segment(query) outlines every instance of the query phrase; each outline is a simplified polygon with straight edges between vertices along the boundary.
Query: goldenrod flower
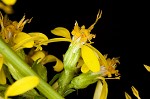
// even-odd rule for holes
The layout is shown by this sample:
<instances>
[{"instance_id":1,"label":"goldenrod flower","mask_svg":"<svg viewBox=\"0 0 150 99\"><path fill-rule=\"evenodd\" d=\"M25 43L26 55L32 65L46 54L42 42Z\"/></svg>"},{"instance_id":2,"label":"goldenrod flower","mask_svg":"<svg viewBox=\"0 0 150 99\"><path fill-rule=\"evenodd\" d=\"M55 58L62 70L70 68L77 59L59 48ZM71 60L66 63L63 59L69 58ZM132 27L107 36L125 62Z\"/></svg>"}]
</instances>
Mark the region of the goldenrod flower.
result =
<instances>
[{"instance_id":1,"label":"goldenrod flower","mask_svg":"<svg viewBox=\"0 0 150 99\"><path fill-rule=\"evenodd\" d=\"M73 53L76 53L77 50L81 49L81 55L83 59L85 64L81 67L81 71L84 73L88 72L90 70L94 72L99 72L100 70L100 62L98 61L99 59L100 58L105 65L107 65L106 61L102 54L101 54L98 50L98 53L95 50L97 50L89 44L93 43L91 42L92 38L95 38L95 35L94 34L90 34L91 30L95 27L94 26L101 17L102 13L100 10L99 11L96 18L95 22L88 28L86 29L84 25L80 27L79 28L78 24L76 20L74 28L71 33L72 35L72 39L71 41L70 48L71 48ZM62 36L65 37L65 40L64 39L61 41L68 41L70 40L67 40L71 38L70 36L70 32L65 28L61 27L58 27L53 30L51 30L52 33L58 36ZM70 54L65 54L64 61L69 59L67 58L72 55ZM72 49L71 47L72 45ZM98 56L96 55L98 54ZM68 63L67 61L66 63ZM99 54L100 53L100 56ZM67 56L68 55L70 56Z\"/></svg>"},{"instance_id":2,"label":"goldenrod flower","mask_svg":"<svg viewBox=\"0 0 150 99\"><path fill-rule=\"evenodd\" d=\"M13 45L12 41L13 41L14 36L19 33L22 32L23 29L25 24L30 22L32 20L30 19L26 19L25 21L25 16L23 16L23 17L19 22L15 21L13 21L9 20L8 16L6 15L3 17L2 13L0 13L0 18L1 30L0 35L5 42L11 44L9 45Z\"/></svg>"},{"instance_id":3,"label":"goldenrod flower","mask_svg":"<svg viewBox=\"0 0 150 99\"><path fill-rule=\"evenodd\" d=\"M115 74L115 76L119 76L121 74L117 73L120 71L116 70L117 64L120 64L118 56L117 58L114 58L110 59L112 58L107 58L107 55L104 56L106 59L108 67L107 68L103 66L105 66L103 63L103 61L102 63L100 59L99 61L103 64L100 65L102 66L105 68L103 73L103 77L104 76L112 77L112 74Z\"/></svg>"},{"instance_id":4,"label":"goldenrod flower","mask_svg":"<svg viewBox=\"0 0 150 99\"><path fill-rule=\"evenodd\" d=\"M55 56L54 55L50 55L46 52L42 50L36 51L34 50L32 53L31 51L29 56L33 61L37 61L37 65L39 63L43 65L48 63L51 62L55 62L57 63L53 66L54 70L55 71L59 72L63 70L63 65L62 61Z\"/></svg>"},{"instance_id":5,"label":"goldenrod flower","mask_svg":"<svg viewBox=\"0 0 150 99\"><path fill-rule=\"evenodd\" d=\"M3 16L4 15L0 14L0 18L1 30L0 35L6 43L8 43L15 51L18 50L25 48L28 48L37 47L36 51L37 50L42 50L41 44L42 45L46 45L48 44L44 42L47 41L48 41L48 37L44 34L39 32L35 32L27 33L23 32L23 29L26 23L30 23L32 18L30 19L26 19L25 21L25 14L23 17L19 22L15 21L12 21L8 19L7 15L6 14L3 18Z\"/></svg>"}]
</instances>

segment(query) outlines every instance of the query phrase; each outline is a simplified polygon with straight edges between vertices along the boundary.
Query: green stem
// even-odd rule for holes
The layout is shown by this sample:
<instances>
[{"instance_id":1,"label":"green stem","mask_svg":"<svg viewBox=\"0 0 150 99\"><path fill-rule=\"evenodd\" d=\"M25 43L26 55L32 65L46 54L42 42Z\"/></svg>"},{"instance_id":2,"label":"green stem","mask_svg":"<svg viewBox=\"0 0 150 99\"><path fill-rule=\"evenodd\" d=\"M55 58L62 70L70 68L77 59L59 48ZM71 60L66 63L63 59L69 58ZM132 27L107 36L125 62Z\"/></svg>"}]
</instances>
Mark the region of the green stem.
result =
<instances>
[{"instance_id":1,"label":"green stem","mask_svg":"<svg viewBox=\"0 0 150 99\"><path fill-rule=\"evenodd\" d=\"M25 76L32 75L36 75L37 77L37 74L29 67L31 66L27 66L29 65L23 61L8 45L0 38L0 52L6 60L14 66L14 68L15 68ZM61 95L54 90L50 85L40 78L40 83L37 87L37 89L49 99L64 99Z\"/></svg>"},{"instance_id":2,"label":"green stem","mask_svg":"<svg viewBox=\"0 0 150 99\"><path fill-rule=\"evenodd\" d=\"M76 65L80 57L80 50L81 44L77 42L77 43L72 44L72 42L64 56L64 71L63 71L61 76L58 81L59 84L58 91L62 96L64 96L66 91L68 90L68 86L75 75L76 71L77 73L77 69Z\"/></svg>"},{"instance_id":3,"label":"green stem","mask_svg":"<svg viewBox=\"0 0 150 99\"><path fill-rule=\"evenodd\" d=\"M64 70L61 76L58 81L59 85L59 89L58 90L59 94L62 94L60 95L65 96L65 94L64 94L68 88L68 86L70 82L73 78L74 76L74 72L66 70Z\"/></svg>"}]
</instances>

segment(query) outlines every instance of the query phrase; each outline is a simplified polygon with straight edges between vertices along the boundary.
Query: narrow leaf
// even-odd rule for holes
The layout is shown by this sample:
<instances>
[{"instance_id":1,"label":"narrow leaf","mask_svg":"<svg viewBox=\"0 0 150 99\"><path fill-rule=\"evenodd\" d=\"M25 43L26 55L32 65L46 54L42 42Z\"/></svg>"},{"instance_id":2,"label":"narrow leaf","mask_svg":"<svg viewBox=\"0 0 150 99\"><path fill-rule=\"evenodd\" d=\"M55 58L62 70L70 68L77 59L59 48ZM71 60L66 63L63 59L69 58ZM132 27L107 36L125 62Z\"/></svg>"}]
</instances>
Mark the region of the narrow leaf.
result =
<instances>
[{"instance_id":1,"label":"narrow leaf","mask_svg":"<svg viewBox=\"0 0 150 99\"><path fill-rule=\"evenodd\" d=\"M34 62L34 66L33 64L32 68L44 81L47 81L47 68L41 64L39 63L37 63L38 59L35 64Z\"/></svg>"}]
</instances>

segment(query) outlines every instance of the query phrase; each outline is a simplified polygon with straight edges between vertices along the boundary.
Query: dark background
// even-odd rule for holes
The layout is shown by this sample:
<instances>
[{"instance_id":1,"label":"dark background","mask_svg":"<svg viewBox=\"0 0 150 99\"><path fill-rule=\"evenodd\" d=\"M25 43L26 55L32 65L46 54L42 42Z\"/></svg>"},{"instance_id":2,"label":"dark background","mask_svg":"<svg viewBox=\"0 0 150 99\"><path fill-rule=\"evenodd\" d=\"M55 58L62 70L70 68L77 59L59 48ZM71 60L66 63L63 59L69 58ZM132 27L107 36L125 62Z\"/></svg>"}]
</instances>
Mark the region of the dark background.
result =
<instances>
[{"instance_id":1,"label":"dark background","mask_svg":"<svg viewBox=\"0 0 150 99\"><path fill-rule=\"evenodd\" d=\"M63 0L44 0L18 0L16 4L13 8L14 8L15 13L9 16L11 20L20 20L25 13L27 19L33 17L33 18L30 24L25 24L24 32L33 32L37 31L46 34L50 38L56 37L49 32L53 29L59 26L67 28L70 32L72 30L76 19L78 22L79 26L85 25L88 28L95 20L98 11L100 8L103 12L102 17L95 26L91 33L96 34L96 38L92 40L94 42L93 46L99 50L103 54L108 54L108 57L112 58L113 57L120 57L120 64L117 68L121 75L121 80L107 80L108 86L108 99L125 99L124 93L125 91L131 95L135 99L136 99L132 93L130 87L133 85L137 88L142 99L149 99L150 97L148 91L150 87L149 83L150 81L150 73L144 68L143 64L150 65L150 57L149 59L150 54L149 49L148 22L146 12L146 6L142 7L140 6L145 4L138 2L125 2L118 0L69 0L71 1ZM53 43L49 44L49 47L44 47L44 50L47 50L51 54L55 55L61 59L67 48L70 43L63 42L58 43ZM66 99L82 99L83 97L87 99L92 99L96 84L93 84L85 89L79 90L67 96Z\"/></svg>"}]
</instances>

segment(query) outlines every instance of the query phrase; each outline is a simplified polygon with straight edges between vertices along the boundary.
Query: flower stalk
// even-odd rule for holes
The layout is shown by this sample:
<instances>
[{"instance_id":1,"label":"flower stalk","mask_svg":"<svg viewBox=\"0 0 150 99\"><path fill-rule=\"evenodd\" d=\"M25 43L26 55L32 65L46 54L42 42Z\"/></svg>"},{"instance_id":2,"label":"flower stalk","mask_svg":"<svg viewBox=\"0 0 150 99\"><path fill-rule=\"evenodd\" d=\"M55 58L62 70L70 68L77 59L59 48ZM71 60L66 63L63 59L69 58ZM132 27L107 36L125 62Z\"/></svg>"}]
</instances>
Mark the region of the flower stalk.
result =
<instances>
[{"instance_id":1,"label":"flower stalk","mask_svg":"<svg viewBox=\"0 0 150 99\"><path fill-rule=\"evenodd\" d=\"M63 97L66 90L67 92L68 86L69 84L75 75L76 71L77 73L77 69L76 65L80 57L80 42L79 44L78 42L73 44L71 43L65 55L64 56L64 71L63 71L61 76L58 81L59 85L58 91Z\"/></svg>"},{"instance_id":2,"label":"flower stalk","mask_svg":"<svg viewBox=\"0 0 150 99\"><path fill-rule=\"evenodd\" d=\"M38 76L30 67L30 65L29 67L27 63L26 63L17 55L16 54L4 41L0 38L0 44L1 44L0 48L0 52L7 61L8 63L13 64L11 65L15 67L14 68L20 72L23 76L27 76L31 75L31 76L35 75L33 76ZM38 90L49 99L65 99L55 91L50 85L40 78L40 82L38 86L37 87Z\"/></svg>"}]
</instances>

